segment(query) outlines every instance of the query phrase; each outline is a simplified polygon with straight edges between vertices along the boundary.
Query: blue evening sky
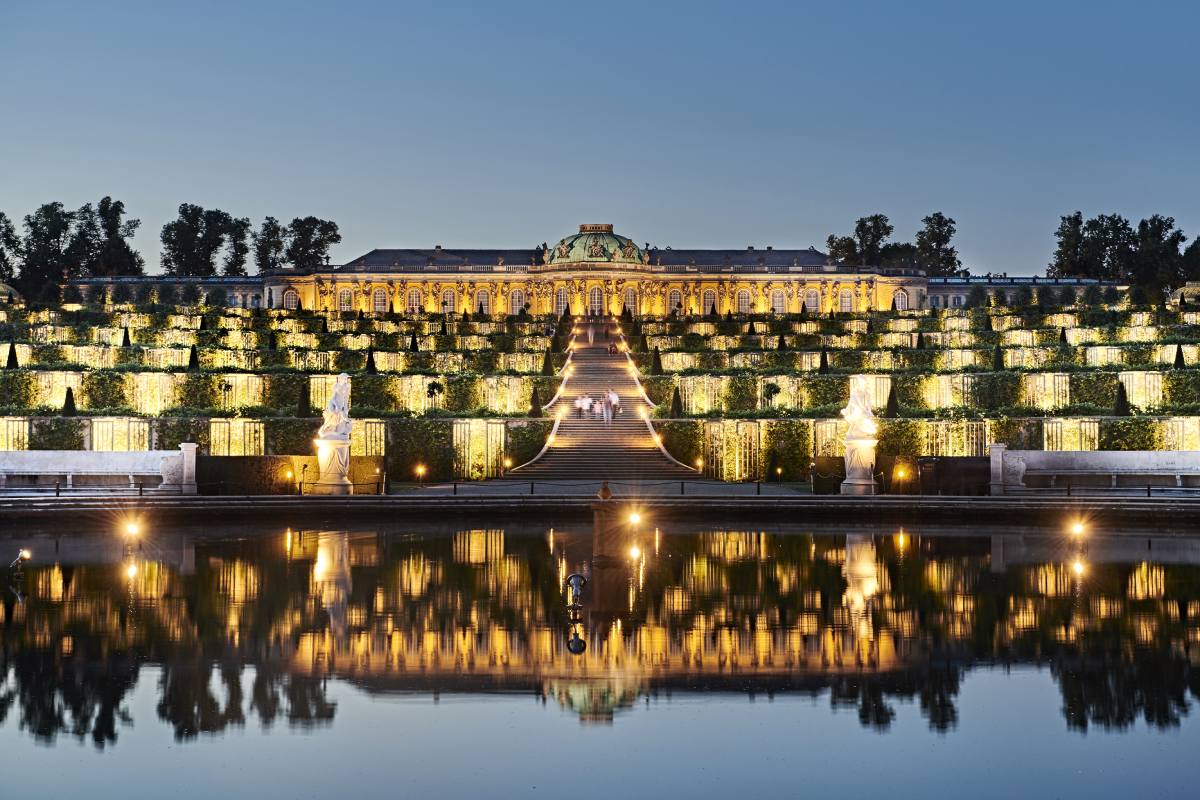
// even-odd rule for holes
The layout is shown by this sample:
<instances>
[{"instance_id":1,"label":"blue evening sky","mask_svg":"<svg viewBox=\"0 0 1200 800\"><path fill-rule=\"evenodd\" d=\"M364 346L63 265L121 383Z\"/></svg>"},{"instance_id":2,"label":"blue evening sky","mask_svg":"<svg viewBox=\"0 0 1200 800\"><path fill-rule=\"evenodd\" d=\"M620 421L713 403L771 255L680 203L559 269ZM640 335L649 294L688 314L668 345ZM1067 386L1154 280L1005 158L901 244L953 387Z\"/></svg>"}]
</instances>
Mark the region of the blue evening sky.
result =
<instances>
[{"instance_id":1,"label":"blue evening sky","mask_svg":"<svg viewBox=\"0 0 1200 800\"><path fill-rule=\"evenodd\" d=\"M530 246L561 237L581 222L611 222L636 241L676 247L821 246L829 232L848 233L856 216L883 211L908 240L925 214L940 209L958 220L960 253L976 272L1040 273L1051 253L1058 216L1071 211L1173 215L1190 237L1200 232L1200 106L1198 102L1200 6L1195 3L663 2L301 3L0 0L0 208L17 220L43 201L60 200L73 207L111 193L144 221L136 245L156 269L159 231L181 201L213 206L253 219L313 214L337 220L345 237L332 259L344 261L377 246Z\"/></svg>"}]
</instances>

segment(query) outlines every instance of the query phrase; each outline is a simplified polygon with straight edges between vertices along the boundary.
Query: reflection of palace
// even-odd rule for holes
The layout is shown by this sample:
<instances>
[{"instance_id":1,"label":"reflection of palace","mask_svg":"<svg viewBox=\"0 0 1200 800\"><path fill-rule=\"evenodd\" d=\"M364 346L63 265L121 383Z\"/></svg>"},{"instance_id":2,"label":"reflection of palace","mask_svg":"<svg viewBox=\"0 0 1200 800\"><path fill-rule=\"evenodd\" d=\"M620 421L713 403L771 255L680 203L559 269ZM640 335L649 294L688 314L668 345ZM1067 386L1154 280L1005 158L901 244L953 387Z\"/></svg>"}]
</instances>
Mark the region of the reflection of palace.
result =
<instances>
[{"instance_id":1,"label":"reflection of palace","mask_svg":"<svg viewBox=\"0 0 1200 800\"><path fill-rule=\"evenodd\" d=\"M865 725L888 726L894 698L916 698L934 728L953 726L960 673L978 662L1050 663L1060 684L1069 725L1125 726L1141 715L1157 726L1176 724L1200 684L1190 665L1200 657L1200 547L1181 540L1094 540L1084 553L1056 538L788 535L738 531L669 536L657 531L619 530L610 541L592 531L553 531L543 538L481 528L435 538L327 531L290 531L264 539L208 543L163 536L147 549L161 560L134 559L85 539L63 539L56 565L30 564L25 573L26 604L7 596L3 608L4 662L22 722L43 739L66 730L90 731L99 744L116 739L122 696L136 680L138 663L162 664L160 715L181 739L243 723L247 713L300 726L328 722L337 712L323 689L326 677L346 678L372 690L536 690L587 721L604 721L656 690L829 693L833 705L854 707ZM588 646L580 656L568 652L564 583L571 571L588 574L580 626ZM249 693L242 690L240 664L255 667ZM600 547L610 556L603 566L593 558Z\"/></svg>"}]
</instances>

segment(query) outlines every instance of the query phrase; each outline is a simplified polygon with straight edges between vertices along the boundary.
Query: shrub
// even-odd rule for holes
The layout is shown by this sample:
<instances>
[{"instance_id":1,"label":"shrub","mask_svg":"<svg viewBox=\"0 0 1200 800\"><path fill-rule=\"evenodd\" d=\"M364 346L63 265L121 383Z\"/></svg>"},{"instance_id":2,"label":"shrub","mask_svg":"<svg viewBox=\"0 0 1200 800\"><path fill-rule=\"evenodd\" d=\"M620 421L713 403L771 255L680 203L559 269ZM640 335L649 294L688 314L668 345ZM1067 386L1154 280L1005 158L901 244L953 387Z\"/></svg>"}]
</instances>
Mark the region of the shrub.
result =
<instances>
[{"instance_id":1,"label":"shrub","mask_svg":"<svg viewBox=\"0 0 1200 800\"><path fill-rule=\"evenodd\" d=\"M1106 419L1101 421L1099 435L1099 449L1104 450L1128 451L1147 450L1160 450L1164 448L1165 437L1161 423L1157 420L1144 418L1134 418L1130 419Z\"/></svg>"},{"instance_id":2,"label":"shrub","mask_svg":"<svg viewBox=\"0 0 1200 800\"><path fill-rule=\"evenodd\" d=\"M85 373L82 378L81 389L82 399L85 406L90 409L113 409L125 407L130 405L126 396L126 377L124 373L102 370L98 370Z\"/></svg>"},{"instance_id":3,"label":"shrub","mask_svg":"<svg viewBox=\"0 0 1200 800\"><path fill-rule=\"evenodd\" d=\"M29 450L82 450L84 446L84 421L79 419L58 417L56 418L35 420L31 426L28 444Z\"/></svg>"}]
</instances>

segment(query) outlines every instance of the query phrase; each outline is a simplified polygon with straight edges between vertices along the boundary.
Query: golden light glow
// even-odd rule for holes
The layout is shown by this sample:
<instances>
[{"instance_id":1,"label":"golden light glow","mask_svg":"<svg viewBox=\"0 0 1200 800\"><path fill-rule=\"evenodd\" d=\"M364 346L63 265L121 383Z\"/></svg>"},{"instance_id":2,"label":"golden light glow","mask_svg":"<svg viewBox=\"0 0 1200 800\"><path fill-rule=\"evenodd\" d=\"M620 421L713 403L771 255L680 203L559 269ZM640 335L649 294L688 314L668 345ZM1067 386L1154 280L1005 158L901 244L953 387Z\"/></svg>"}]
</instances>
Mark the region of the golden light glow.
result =
<instances>
[{"instance_id":1,"label":"golden light glow","mask_svg":"<svg viewBox=\"0 0 1200 800\"><path fill-rule=\"evenodd\" d=\"M513 465L512 459L506 457L503 461L503 465L505 469L510 469Z\"/></svg>"},{"instance_id":2,"label":"golden light glow","mask_svg":"<svg viewBox=\"0 0 1200 800\"><path fill-rule=\"evenodd\" d=\"M641 549L636 545L632 545L629 550L629 554L630 558L635 559L639 559L641 555Z\"/></svg>"},{"instance_id":3,"label":"golden light glow","mask_svg":"<svg viewBox=\"0 0 1200 800\"><path fill-rule=\"evenodd\" d=\"M895 543L897 551L903 551L906 547L908 542L906 534L902 531L895 535Z\"/></svg>"},{"instance_id":4,"label":"golden light glow","mask_svg":"<svg viewBox=\"0 0 1200 800\"><path fill-rule=\"evenodd\" d=\"M1077 520L1072 524L1071 529L1071 533L1075 536L1082 536L1085 531L1085 526L1082 521Z\"/></svg>"},{"instance_id":5,"label":"golden light glow","mask_svg":"<svg viewBox=\"0 0 1200 800\"><path fill-rule=\"evenodd\" d=\"M783 470L782 471L782 467L776 467L775 471L777 475L781 475Z\"/></svg>"},{"instance_id":6,"label":"golden light glow","mask_svg":"<svg viewBox=\"0 0 1200 800\"><path fill-rule=\"evenodd\" d=\"M130 537L136 537L139 533L139 526L136 520L130 520L125 525L125 534Z\"/></svg>"},{"instance_id":7,"label":"golden light glow","mask_svg":"<svg viewBox=\"0 0 1200 800\"><path fill-rule=\"evenodd\" d=\"M24 560L29 560L32 556L31 551L27 549L22 549L19 553L19 557Z\"/></svg>"},{"instance_id":8,"label":"golden light glow","mask_svg":"<svg viewBox=\"0 0 1200 800\"><path fill-rule=\"evenodd\" d=\"M902 480L907 477L907 471L903 467L896 469L896 477Z\"/></svg>"},{"instance_id":9,"label":"golden light glow","mask_svg":"<svg viewBox=\"0 0 1200 800\"><path fill-rule=\"evenodd\" d=\"M698 469L703 468L704 463L704 459L702 458L696 458L695 461L696 466Z\"/></svg>"},{"instance_id":10,"label":"golden light glow","mask_svg":"<svg viewBox=\"0 0 1200 800\"><path fill-rule=\"evenodd\" d=\"M293 478L293 473L290 469L286 471L286 478L290 480Z\"/></svg>"},{"instance_id":11,"label":"golden light glow","mask_svg":"<svg viewBox=\"0 0 1200 800\"><path fill-rule=\"evenodd\" d=\"M1077 559L1072 563L1072 570L1076 576L1082 576L1085 571L1085 564L1081 560Z\"/></svg>"},{"instance_id":12,"label":"golden light glow","mask_svg":"<svg viewBox=\"0 0 1200 800\"><path fill-rule=\"evenodd\" d=\"M637 524L641 522L641 514L635 511L630 514L629 518L630 524Z\"/></svg>"},{"instance_id":13,"label":"golden light glow","mask_svg":"<svg viewBox=\"0 0 1200 800\"><path fill-rule=\"evenodd\" d=\"M125 573L127 579L132 579L137 576L138 568L136 564L131 562L126 566Z\"/></svg>"},{"instance_id":14,"label":"golden light glow","mask_svg":"<svg viewBox=\"0 0 1200 800\"><path fill-rule=\"evenodd\" d=\"M423 477L426 472L426 468L423 464L418 464L415 468L415 472L418 477Z\"/></svg>"}]
</instances>

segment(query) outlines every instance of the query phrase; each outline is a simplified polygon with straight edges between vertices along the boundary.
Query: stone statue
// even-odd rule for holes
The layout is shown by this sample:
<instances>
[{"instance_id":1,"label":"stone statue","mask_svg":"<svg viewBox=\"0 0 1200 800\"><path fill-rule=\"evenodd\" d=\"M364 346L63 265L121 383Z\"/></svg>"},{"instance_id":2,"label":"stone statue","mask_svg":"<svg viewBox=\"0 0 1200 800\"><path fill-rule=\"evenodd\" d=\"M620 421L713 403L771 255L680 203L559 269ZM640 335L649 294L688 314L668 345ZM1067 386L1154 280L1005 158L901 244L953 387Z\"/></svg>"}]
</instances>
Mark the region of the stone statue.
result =
<instances>
[{"instance_id":1,"label":"stone statue","mask_svg":"<svg viewBox=\"0 0 1200 800\"><path fill-rule=\"evenodd\" d=\"M332 392L323 414L323 423L318 432L316 441L319 472L319 479L311 491L318 494L353 494L353 487L349 477L351 421L349 415L351 384L349 376L343 373L337 376Z\"/></svg>"},{"instance_id":2,"label":"stone statue","mask_svg":"<svg viewBox=\"0 0 1200 800\"><path fill-rule=\"evenodd\" d=\"M876 494L876 487L873 475L874 470L878 428L871 407L865 377L860 375L851 377L849 404L840 412L848 425L844 440L846 477L841 486L841 494Z\"/></svg>"}]
</instances>

